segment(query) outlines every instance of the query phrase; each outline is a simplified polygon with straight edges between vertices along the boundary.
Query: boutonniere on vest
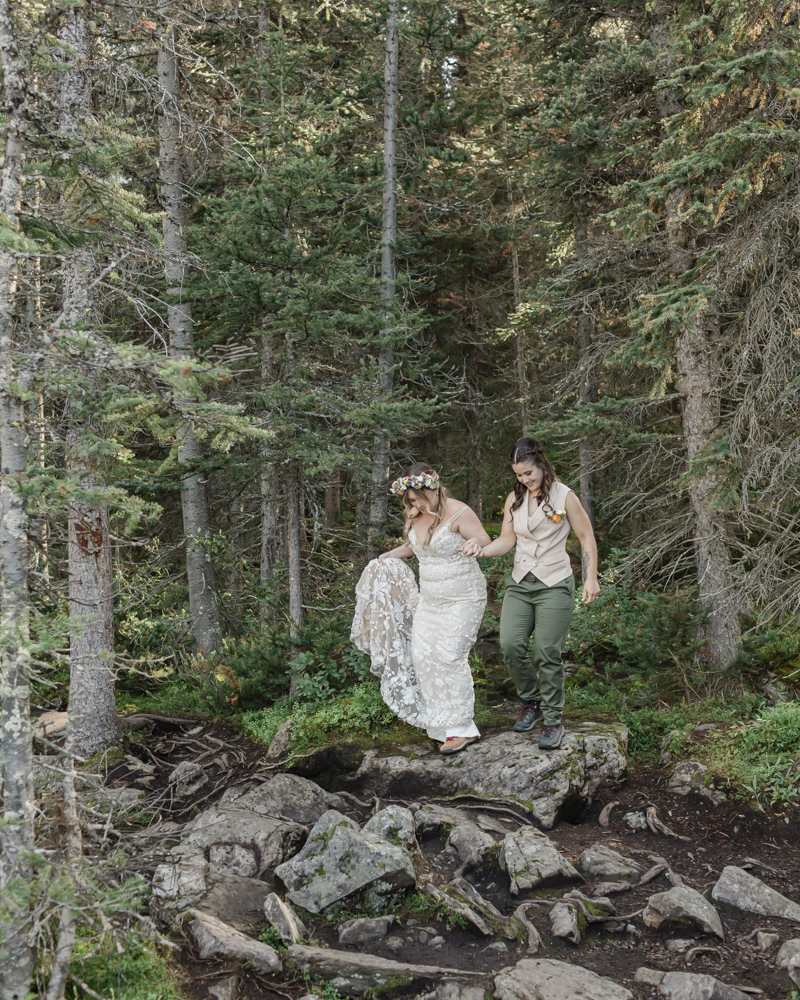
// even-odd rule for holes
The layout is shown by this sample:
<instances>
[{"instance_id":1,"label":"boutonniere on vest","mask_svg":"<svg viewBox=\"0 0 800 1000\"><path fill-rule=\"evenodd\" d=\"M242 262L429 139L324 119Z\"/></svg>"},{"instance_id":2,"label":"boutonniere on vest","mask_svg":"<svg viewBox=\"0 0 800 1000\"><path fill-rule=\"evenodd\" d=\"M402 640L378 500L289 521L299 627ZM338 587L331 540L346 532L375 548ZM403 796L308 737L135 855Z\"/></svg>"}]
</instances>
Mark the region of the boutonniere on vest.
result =
<instances>
[{"instance_id":1,"label":"boutonniere on vest","mask_svg":"<svg viewBox=\"0 0 800 1000\"><path fill-rule=\"evenodd\" d=\"M554 523L559 523L566 515L566 509L558 510L551 509L549 511L545 510L545 517Z\"/></svg>"}]
</instances>

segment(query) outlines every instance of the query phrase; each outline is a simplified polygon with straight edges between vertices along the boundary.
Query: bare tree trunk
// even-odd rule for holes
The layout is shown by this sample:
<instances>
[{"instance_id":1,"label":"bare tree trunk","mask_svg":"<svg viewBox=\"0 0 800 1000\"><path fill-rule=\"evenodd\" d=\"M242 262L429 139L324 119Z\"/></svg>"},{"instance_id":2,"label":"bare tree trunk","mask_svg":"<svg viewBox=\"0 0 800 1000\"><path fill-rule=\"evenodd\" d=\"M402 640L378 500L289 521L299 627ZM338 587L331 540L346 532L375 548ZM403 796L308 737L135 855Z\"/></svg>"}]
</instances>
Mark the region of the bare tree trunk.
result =
<instances>
[{"instance_id":1,"label":"bare tree trunk","mask_svg":"<svg viewBox=\"0 0 800 1000\"><path fill-rule=\"evenodd\" d=\"M709 615L705 636L707 642L703 655L712 668L721 669L737 654L741 641L741 631L731 562L723 523L710 500L716 485L716 477L712 471L697 471L691 479L690 501L693 518L692 530L697 569L699 606ZM676 345L676 359L683 404L683 436L689 470L711 441L719 423L718 400L714 375L714 335L718 326L718 317L709 307L705 314L693 317L678 334ZM680 208L686 193L682 188L668 194L665 203L665 215L671 274L676 278L691 269L696 261L689 245L689 234L680 217ZM673 0L658 0L654 9L654 23L651 39L659 57L660 75L665 76L671 68L670 21L674 8ZM664 118L680 112L683 108L668 91L657 91L659 117Z\"/></svg>"},{"instance_id":2,"label":"bare tree trunk","mask_svg":"<svg viewBox=\"0 0 800 1000\"><path fill-rule=\"evenodd\" d=\"M301 486L297 460L292 460L288 467L286 486L287 528L289 593L290 635L295 650L301 638L304 622L301 559Z\"/></svg>"},{"instance_id":3,"label":"bare tree trunk","mask_svg":"<svg viewBox=\"0 0 800 1000\"><path fill-rule=\"evenodd\" d=\"M527 362L524 333L521 329L517 332L515 340L516 360L516 371L518 387L521 428L523 433L529 422L528 398L529 390L527 372ZM511 252L514 311L518 311L521 303L521 292L519 262L517 245L514 240L510 246ZM510 175L506 174L506 190L510 221L513 225L513 195Z\"/></svg>"},{"instance_id":4,"label":"bare tree trunk","mask_svg":"<svg viewBox=\"0 0 800 1000\"><path fill-rule=\"evenodd\" d=\"M275 607L276 568L278 559L278 483L275 466L268 448L264 448L261 453L262 469L260 480L261 518L260 572L259 576L263 594L260 610L260 619L264 627L271 622ZM265 333L262 340L261 371L262 384L266 387L274 381L274 365L272 339L269 333Z\"/></svg>"},{"instance_id":5,"label":"bare tree trunk","mask_svg":"<svg viewBox=\"0 0 800 1000\"><path fill-rule=\"evenodd\" d=\"M121 736L115 705L113 602L113 583L108 504L72 500L69 505L68 542L70 621L70 699L69 706L72 743L77 752L87 757L118 744ZM64 47L61 58L71 66L60 74L59 119L61 132L79 139L85 132L84 122L91 114L90 42L86 7L75 8L66 14L58 36ZM93 320L95 305L91 284L94 262L88 249L74 250L63 267L62 296L65 327L74 330ZM88 490L98 485L94 463L82 447L87 428L84 419L72 405L66 444L66 470Z\"/></svg>"},{"instance_id":6,"label":"bare tree trunk","mask_svg":"<svg viewBox=\"0 0 800 1000\"><path fill-rule=\"evenodd\" d=\"M15 377L15 336L14 309L17 290L17 259L7 238L0 247L0 626L3 636L0 651L0 757L3 797L3 822L0 826L0 888L5 910L0 917L0 937L3 941L3 964L0 991L1 1000L23 1000L28 996L34 967L33 917L25 886L32 877L30 858L34 847L32 734L30 720L30 674L28 559L28 512L23 487L27 473L27 449L24 406ZM16 26L9 0L0 0L0 58L5 125L4 150L0 188L0 211L9 230L18 231L25 145L24 138L28 109L24 75L28 68L19 50Z\"/></svg>"},{"instance_id":7,"label":"bare tree trunk","mask_svg":"<svg viewBox=\"0 0 800 1000\"><path fill-rule=\"evenodd\" d=\"M468 404L465 411L467 446L466 452L467 488L466 504L482 519L481 437L481 413L479 405L478 373L476 357L477 349L474 344L464 345L466 391L468 395ZM466 286L464 296L467 301Z\"/></svg>"},{"instance_id":8,"label":"bare tree trunk","mask_svg":"<svg viewBox=\"0 0 800 1000\"><path fill-rule=\"evenodd\" d=\"M325 486L324 493L324 528L329 531L338 526L341 512L341 470L336 470L332 475L332 482Z\"/></svg>"},{"instance_id":9,"label":"bare tree trunk","mask_svg":"<svg viewBox=\"0 0 800 1000\"><path fill-rule=\"evenodd\" d=\"M399 90L399 40L398 17L399 0L389 0L389 12L385 28L384 105L384 144L383 148L384 174L382 205L381 262L381 297L384 310L383 345L378 361L378 398L388 402L393 385L394 354L392 343L395 322L396 290L395 252L397 237L397 137ZM389 447L387 431L380 429L374 437L372 456L372 473L368 544L372 552L385 529L388 510L387 486L389 467Z\"/></svg>"},{"instance_id":10,"label":"bare tree trunk","mask_svg":"<svg viewBox=\"0 0 800 1000\"><path fill-rule=\"evenodd\" d=\"M180 140L180 87L175 25L169 8L162 8L167 24L163 27L158 46L158 76L161 95L159 127L159 149L166 283L170 348L175 357L190 360L194 358L193 324L191 303L183 300L183 287L186 276L185 210ZM181 478L181 493L192 632L199 654L208 655L221 648L222 641L215 572L209 551L210 527L205 476L197 470L203 459L201 444L189 422L178 456L180 463L189 470Z\"/></svg>"},{"instance_id":11,"label":"bare tree trunk","mask_svg":"<svg viewBox=\"0 0 800 1000\"><path fill-rule=\"evenodd\" d=\"M591 347L596 331L596 320L589 295L585 295L582 300L577 322L580 374L579 403L584 404L597 401L597 390L591 357ZM596 530L594 483L594 449L591 434L584 434L579 441L579 494L581 502L590 520L593 530ZM588 220L583 213L575 218L575 246L576 260L582 271L588 263L588 249L589 227ZM586 564L584 557L582 568L582 573L585 583Z\"/></svg>"}]
</instances>

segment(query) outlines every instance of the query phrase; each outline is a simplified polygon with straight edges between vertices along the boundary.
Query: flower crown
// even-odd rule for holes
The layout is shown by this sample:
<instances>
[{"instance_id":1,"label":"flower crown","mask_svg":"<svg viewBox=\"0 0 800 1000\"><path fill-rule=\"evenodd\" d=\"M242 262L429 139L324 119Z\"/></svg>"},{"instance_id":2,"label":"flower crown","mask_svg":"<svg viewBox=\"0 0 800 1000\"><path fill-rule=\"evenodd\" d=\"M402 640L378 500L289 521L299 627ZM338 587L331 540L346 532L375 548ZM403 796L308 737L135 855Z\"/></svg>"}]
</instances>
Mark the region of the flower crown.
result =
<instances>
[{"instance_id":1,"label":"flower crown","mask_svg":"<svg viewBox=\"0 0 800 1000\"><path fill-rule=\"evenodd\" d=\"M409 476L405 476L398 479L393 482L390 487L391 493L400 496L405 493L408 489L420 489L425 488L435 490L439 489L439 478L437 474L432 472Z\"/></svg>"}]
</instances>

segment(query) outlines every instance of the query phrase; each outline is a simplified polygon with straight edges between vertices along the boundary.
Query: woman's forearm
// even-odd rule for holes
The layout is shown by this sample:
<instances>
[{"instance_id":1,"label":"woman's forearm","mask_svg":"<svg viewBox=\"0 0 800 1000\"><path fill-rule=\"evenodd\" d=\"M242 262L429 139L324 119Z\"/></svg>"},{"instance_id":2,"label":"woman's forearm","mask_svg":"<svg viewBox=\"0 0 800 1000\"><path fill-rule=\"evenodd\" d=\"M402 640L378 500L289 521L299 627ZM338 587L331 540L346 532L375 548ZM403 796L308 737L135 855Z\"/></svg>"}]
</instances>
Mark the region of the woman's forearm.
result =
<instances>
[{"instance_id":1,"label":"woman's forearm","mask_svg":"<svg viewBox=\"0 0 800 1000\"><path fill-rule=\"evenodd\" d=\"M501 536L482 547L480 554L480 558L502 556L509 552L513 548L516 543L516 538L510 540Z\"/></svg>"},{"instance_id":2,"label":"woman's forearm","mask_svg":"<svg viewBox=\"0 0 800 1000\"><path fill-rule=\"evenodd\" d=\"M406 544L397 547L383 554L380 558L410 558L413 554L413 550L410 545Z\"/></svg>"}]
</instances>

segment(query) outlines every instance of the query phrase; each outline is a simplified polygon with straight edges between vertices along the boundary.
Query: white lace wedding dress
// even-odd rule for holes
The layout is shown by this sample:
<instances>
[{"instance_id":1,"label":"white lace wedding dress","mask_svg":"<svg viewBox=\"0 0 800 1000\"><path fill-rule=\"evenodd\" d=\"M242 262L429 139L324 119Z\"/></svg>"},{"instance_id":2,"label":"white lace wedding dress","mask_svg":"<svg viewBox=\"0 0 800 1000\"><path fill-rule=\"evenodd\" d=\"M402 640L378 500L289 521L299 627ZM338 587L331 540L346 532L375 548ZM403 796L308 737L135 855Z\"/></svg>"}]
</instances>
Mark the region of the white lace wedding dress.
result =
<instances>
[{"instance_id":1,"label":"white lace wedding dress","mask_svg":"<svg viewBox=\"0 0 800 1000\"><path fill-rule=\"evenodd\" d=\"M371 656L371 671L381 677L381 694L386 703L402 720L425 729L432 738L441 741L450 736L479 736L473 720L474 692L468 656L479 629L486 602L486 583L477 561L457 551L464 539L448 527L463 507L422 546L412 526L408 541L419 562L420 585L418 593L411 569L398 559L369 562L356 588L357 604L351 634L353 643Z\"/></svg>"}]
</instances>

